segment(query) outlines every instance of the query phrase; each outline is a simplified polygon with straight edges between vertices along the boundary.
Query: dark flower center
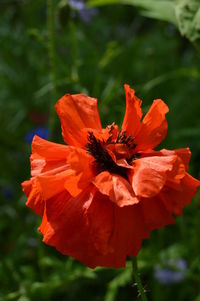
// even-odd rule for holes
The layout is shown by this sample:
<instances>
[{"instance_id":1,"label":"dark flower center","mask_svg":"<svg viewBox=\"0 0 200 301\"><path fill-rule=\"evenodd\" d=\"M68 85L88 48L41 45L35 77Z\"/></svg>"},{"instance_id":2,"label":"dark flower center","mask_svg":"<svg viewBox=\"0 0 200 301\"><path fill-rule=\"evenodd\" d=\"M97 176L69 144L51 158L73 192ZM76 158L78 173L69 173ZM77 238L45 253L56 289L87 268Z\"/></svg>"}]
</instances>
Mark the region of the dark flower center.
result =
<instances>
[{"instance_id":1,"label":"dark flower center","mask_svg":"<svg viewBox=\"0 0 200 301\"><path fill-rule=\"evenodd\" d=\"M125 152L125 155L120 155L120 159L125 159L128 165L131 165L132 161L138 157L134 152L136 146L134 143L134 138L130 135L127 136L125 130L124 132L120 131L115 139L113 136L113 129L110 125L109 137L106 141L102 141L96 138L92 131L88 133L88 142L86 146L87 152L92 155L94 159L94 163L97 173L104 171L108 171L112 173L118 174L126 178L127 178L127 172L128 168L121 166L117 165L109 153L107 147L113 145L114 147L118 145L123 146L128 150L128 153ZM119 155L115 152L116 158Z\"/></svg>"}]
</instances>

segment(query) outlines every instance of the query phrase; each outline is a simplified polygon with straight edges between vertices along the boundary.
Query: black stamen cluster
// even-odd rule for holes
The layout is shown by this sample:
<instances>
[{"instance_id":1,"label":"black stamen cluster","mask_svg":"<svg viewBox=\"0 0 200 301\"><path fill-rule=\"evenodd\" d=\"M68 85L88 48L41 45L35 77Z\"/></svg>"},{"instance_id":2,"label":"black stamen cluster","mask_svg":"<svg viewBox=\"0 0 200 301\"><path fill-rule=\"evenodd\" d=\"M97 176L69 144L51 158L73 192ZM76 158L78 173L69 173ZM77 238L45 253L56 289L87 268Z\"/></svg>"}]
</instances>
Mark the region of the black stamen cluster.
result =
<instances>
[{"instance_id":1,"label":"black stamen cluster","mask_svg":"<svg viewBox=\"0 0 200 301\"><path fill-rule=\"evenodd\" d=\"M108 172L119 174L123 176L123 177L127 177L126 173L127 171L127 169L123 167L118 166L112 159L105 147L105 143L104 141L102 142L98 139L96 139L96 138L92 132L89 132L88 135L88 142L86 146L87 152L93 156L94 157L96 166L98 170L98 172L105 171L110 171Z\"/></svg>"},{"instance_id":2,"label":"black stamen cluster","mask_svg":"<svg viewBox=\"0 0 200 301\"><path fill-rule=\"evenodd\" d=\"M137 146L136 145L134 142L134 137L130 135L127 136L126 133L126 131L120 131L117 138L116 143L126 144L128 147L133 149Z\"/></svg>"}]
</instances>

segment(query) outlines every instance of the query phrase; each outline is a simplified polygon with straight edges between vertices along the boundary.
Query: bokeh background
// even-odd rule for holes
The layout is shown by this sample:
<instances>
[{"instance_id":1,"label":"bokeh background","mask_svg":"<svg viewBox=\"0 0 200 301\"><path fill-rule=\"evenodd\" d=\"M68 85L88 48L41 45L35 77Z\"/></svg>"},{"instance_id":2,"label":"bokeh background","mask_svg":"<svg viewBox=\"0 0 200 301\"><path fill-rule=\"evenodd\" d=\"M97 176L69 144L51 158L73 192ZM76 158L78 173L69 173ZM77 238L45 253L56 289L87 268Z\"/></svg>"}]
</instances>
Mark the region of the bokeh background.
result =
<instances>
[{"instance_id":1,"label":"bokeh background","mask_svg":"<svg viewBox=\"0 0 200 301\"><path fill-rule=\"evenodd\" d=\"M44 138L63 143L59 121L54 111L54 104L65 93L85 93L97 98L102 121L104 125L114 122L121 124L125 108L124 83L130 84L143 101L143 110L147 111L153 99L161 98L171 107L167 117L169 125L168 135L161 147L172 149L189 146L192 152L190 171L194 177L200 178L200 56L199 39L200 2L191 0L194 5L186 7L182 0L183 7L193 21L195 16L197 25L195 35L193 31L185 33L172 19L171 11L163 10L153 15L148 6L132 5L104 5L87 8L84 1L66 0L45 1L41 0L0 0L0 168L0 301L44 301L85 300L90 301L139 300L137 289L133 284L131 265L128 260L126 269L107 269L99 268L91 270L72 259L61 255L57 251L41 242L41 236L37 230L41 219L25 206L26 198L22 193L20 183L30 176L29 159L32 139L35 133ZM199 192L189 207L185 208L183 216L176 218L175 224L153 232L150 239L144 242L138 259L140 271L149 300L158 301L176 300L177 301L200 300L200 200ZM151 3L150 9L158 8L158 0L144 1L139 3ZM110 1L95 1L104 4ZM147 14L157 19L146 18ZM163 1L172 3L176 1Z\"/></svg>"}]
</instances>

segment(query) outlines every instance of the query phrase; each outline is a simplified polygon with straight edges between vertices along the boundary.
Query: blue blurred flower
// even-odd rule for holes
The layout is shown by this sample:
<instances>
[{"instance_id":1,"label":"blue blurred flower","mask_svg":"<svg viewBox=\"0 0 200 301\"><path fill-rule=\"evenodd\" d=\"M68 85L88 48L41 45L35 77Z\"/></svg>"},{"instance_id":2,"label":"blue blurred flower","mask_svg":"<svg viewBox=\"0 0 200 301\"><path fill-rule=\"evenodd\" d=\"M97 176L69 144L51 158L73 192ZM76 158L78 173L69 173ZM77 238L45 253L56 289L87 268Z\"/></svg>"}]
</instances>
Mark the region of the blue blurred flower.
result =
<instances>
[{"instance_id":1,"label":"blue blurred flower","mask_svg":"<svg viewBox=\"0 0 200 301\"><path fill-rule=\"evenodd\" d=\"M99 11L95 8L86 8L84 1L78 0L69 0L69 4L73 9L77 11L81 19L84 23L89 23L92 19L98 12Z\"/></svg>"},{"instance_id":2,"label":"blue blurred flower","mask_svg":"<svg viewBox=\"0 0 200 301\"><path fill-rule=\"evenodd\" d=\"M73 8L79 10L81 10L85 8L85 5L83 1L79 0L69 0L69 5Z\"/></svg>"},{"instance_id":3,"label":"blue blurred flower","mask_svg":"<svg viewBox=\"0 0 200 301\"><path fill-rule=\"evenodd\" d=\"M159 264L155 265L154 270L154 275L155 279L159 281L162 284L169 284L182 282L185 279L187 271L187 264L185 260L184 259L180 259L174 260L176 259L171 259L167 261L163 266Z\"/></svg>"},{"instance_id":4,"label":"blue blurred flower","mask_svg":"<svg viewBox=\"0 0 200 301\"><path fill-rule=\"evenodd\" d=\"M25 141L29 144L31 144L34 136L36 135L42 138L47 139L49 135L49 131L48 128L44 127L39 127L37 128L36 128L28 132L25 136Z\"/></svg>"}]
</instances>

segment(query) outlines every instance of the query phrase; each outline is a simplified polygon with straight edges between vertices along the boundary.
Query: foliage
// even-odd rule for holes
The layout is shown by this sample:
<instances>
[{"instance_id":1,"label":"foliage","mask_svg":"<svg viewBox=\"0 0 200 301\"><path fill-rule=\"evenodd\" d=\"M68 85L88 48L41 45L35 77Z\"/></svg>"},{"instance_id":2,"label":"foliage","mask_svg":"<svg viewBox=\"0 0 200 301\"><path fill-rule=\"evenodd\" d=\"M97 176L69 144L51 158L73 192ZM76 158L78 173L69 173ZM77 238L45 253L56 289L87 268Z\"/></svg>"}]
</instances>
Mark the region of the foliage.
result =
<instances>
[{"instance_id":1,"label":"foliage","mask_svg":"<svg viewBox=\"0 0 200 301\"><path fill-rule=\"evenodd\" d=\"M180 1L180 0L179 1L175 7L178 24L179 29L182 35L185 36L193 42L199 39L200 37L200 4L198 0L194 0L189 2L185 0Z\"/></svg>"},{"instance_id":2,"label":"foliage","mask_svg":"<svg viewBox=\"0 0 200 301\"><path fill-rule=\"evenodd\" d=\"M167 21L177 26L181 34L186 37L192 42L194 42L200 39L200 2L197 0L189 0L191 1L183 0L156 0L158 1L152 0L90 0L88 3L89 6L95 6L113 4L123 4L132 5L141 8L142 10L141 14L148 17L157 19Z\"/></svg>"},{"instance_id":3,"label":"foliage","mask_svg":"<svg viewBox=\"0 0 200 301\"><path fill-rule=\"evenodd\" d=\"M2 0L0 4L0 38L1 42L0 55L0 122L1 126L0 137L0 208L0 243L1 247L0 278L0 301L71 300L137 300L137 288L133 286L129 260L125 270L100 269L90 270L79 263L60 254L55 250L42 243L36 225L40 223L40 217L36 217L25 205L26 200L21 191L20 183L29 176L29 156L31 148L26 136L37 128L49 128L49 117L52 113L52 102L53 83L50 73L47 19L47 7L44 1L25 1ZM163 15L170 15L170 24L158 20L153 21L140 15L128 6L122 5L100 7L90 21L85 23L78 12L69 5L69 1L54 1L55 32L55 65L57 92L57 99L53 99L54 103L65 93L86 93L99 99L99 107L103 124L114 122L121 123L125 106L123 84L126 82L136 89L137 95L143 99L143 105L147 110L153 98L161 98L167 102L170 108L170 112L167 117L169 124L168 135L163 147L170 148L190 146L192 150L191 172L196 178L200 176L199 160L200 148L199 102L200 88L199 81L200 77L198 53L188 40L181 37L176 28L178 26L183 35L196 42L199 37L199 12L196 7L200 2L188 1L192 11L189 15L184 12L185 2L175 2L179 13L172 13L165 7ZM185 211L183 217L177 218L175 224L152 233L151 239L145 242L139 256L139 267L150 300L158 301L175 300L179 301L192 300L198 301L200 297L200 237L199 233L200 223L200 211L199 194ZM188 265L188 274L183 282L163 286L154 277L154 266L171 259L185 258ZM144 14L158 15L158 1L151 1L152 5L148 8L140 5ZM55 123L55 129L52 140L62 141L59 125ZM179 21L173 22L174 14ZM170 1L162 1L163 4Z\"/></svg>"}]
</instances>

